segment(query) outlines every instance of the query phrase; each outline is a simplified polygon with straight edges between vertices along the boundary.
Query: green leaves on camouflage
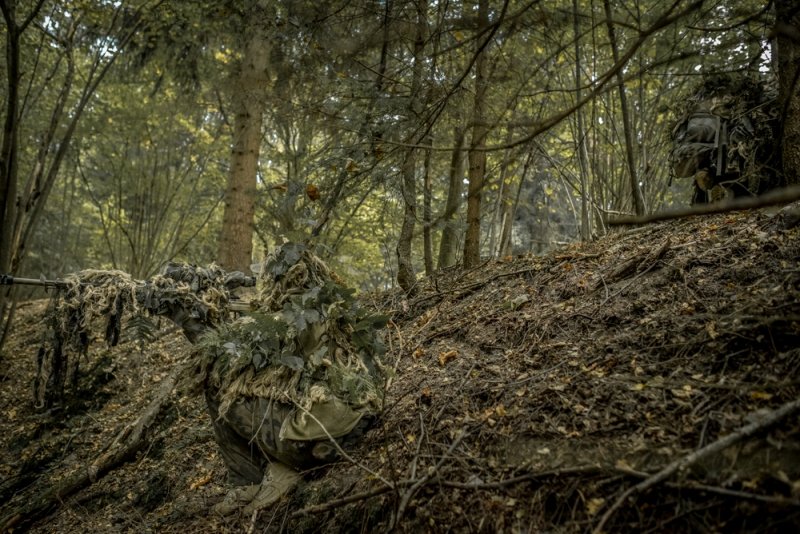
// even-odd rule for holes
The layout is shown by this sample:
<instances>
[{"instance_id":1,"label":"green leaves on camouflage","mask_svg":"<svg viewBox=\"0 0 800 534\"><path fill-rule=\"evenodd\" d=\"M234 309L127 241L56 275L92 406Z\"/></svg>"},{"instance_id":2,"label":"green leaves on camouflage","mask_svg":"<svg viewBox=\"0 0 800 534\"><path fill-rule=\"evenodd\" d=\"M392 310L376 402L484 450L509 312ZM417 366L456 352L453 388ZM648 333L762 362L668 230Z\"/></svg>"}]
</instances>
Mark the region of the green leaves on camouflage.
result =
<instances>
[{"instance_id":1,"label":"green leaves on camouflage","mask_svg":"<svg viewBox=\"0 0 800 534\"><path fill-rule=\"evenodd\" d=\"M311 288L293 295L285 302L282 310L271 314L255 312L230 324L221 325L217 331L208 333L201 343L204 350L213 352L227 369L240 371L251 364L257 371L272 365L284 366L296 371L303 370L306 364L297 341L312 335L310 330L316 325L326 323L350 331L350 340L355 348L371 355L380 355L384 353L384 346L374 332L386 325L388 317L371 314L356 304L352 290L328 280L324 285ZM307 356L312 369L321 365L328 352L328 347L324 345ZM290 248L286 253L279 256L287 261L274 261L271 268L280 270L294 259L294 248Z\"/></svg>"},{"instance_id":2,"label":"green leaves on camouflage","mask_svg":"<svg viewBox=\"0 0 800 534\"><path fill-rule=\"evenodd\" d=\"M266 272L270 274L276 280L282 276L294 265L301 259L303 251L307 248L303 245L298 243L287 243L280 247L276 254L267 261L266 266Z\"/></svg>"}]
</instances>

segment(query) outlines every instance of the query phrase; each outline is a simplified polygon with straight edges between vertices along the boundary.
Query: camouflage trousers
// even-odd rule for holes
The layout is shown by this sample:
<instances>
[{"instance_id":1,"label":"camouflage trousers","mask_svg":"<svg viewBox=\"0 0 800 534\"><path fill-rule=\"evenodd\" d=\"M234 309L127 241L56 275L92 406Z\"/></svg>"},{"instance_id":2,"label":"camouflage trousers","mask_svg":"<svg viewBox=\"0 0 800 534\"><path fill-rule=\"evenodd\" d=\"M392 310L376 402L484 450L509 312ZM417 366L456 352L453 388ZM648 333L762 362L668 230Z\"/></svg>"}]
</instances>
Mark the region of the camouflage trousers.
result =
<instances>
[{"instance_id":1,"label":"camouflage trousers","mask_svg":"<svg viewBox=\"0 0 800 534\"><path fill-rule=\"evenodd\" d=\"M234 485L259 484L269 463L277 461L298 470L304 470L339 460L338 448L329 440L303 441L280 438L279 434L284 421L294 413L294 406L268 399L251 397L241 399L232 404L223 417L219 417L219 400L208 390L206 396L208 411L212 420L215 436L228 471L229 482ZM374 421L374 416L364 416L348 434L336 439L337 444L345 450L359 439Z\"/></svg>"}]
</instances>

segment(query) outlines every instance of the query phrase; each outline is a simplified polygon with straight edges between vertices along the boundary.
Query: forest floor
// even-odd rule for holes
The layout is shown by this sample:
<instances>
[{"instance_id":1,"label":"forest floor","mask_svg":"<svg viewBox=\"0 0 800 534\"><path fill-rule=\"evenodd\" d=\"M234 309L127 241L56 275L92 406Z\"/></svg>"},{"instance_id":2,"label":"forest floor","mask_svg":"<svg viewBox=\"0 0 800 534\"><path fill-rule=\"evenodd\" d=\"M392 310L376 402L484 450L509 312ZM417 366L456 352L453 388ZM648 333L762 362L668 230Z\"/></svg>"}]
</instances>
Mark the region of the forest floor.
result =
<instances>
[{"instance_id":1,"label":"forest floor","mask_svg":"<svg viewBox=\"0 0 800 534\"><path fill-rule=\"evenodd\" d=\"M90 351L77 394L62 411L41 414L33 408L31 387L46 301L23 303L0 370L0 528L46 532L385 532L521 532L654 531L685 532L800 532L800 230L797 205L778 214L755 211L676 220L622 231L592 243L566 247L548 255L493 261L468 271L448 270L422 282L413 298L394 293L368 295L369 303L393 318L386 330L387 362L396 372L387 387L384 416L345 461L307 474L296 489L275 506L252 515L216 516L210 509L229 489L202 399L176 392L168 396L135 452L108 472L91 467L121 440L161 390L171 390L171 369L192 347L166 322L156 341L146 345L126 340L110 350L98 342ZM76 478L85 482L71 491L60 491Z\"/></svg>"}]
</instances>

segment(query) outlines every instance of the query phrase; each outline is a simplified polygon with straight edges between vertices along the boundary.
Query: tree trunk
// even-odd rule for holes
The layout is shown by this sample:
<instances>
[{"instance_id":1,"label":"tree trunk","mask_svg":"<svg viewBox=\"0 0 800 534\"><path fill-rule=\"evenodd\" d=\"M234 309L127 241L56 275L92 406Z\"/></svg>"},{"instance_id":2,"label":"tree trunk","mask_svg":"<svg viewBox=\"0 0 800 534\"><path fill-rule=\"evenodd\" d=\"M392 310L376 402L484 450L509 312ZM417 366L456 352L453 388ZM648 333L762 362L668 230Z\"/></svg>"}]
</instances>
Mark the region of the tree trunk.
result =
<instances>
[{"instance_id":1,"label":"tree trunk","mask_svg":"<svg viewBox=\"0 0 800 534\"><path fill-rule=\"evenodd\" d=\"M6 53L7 87L5 116L2 141L0 148L0 190L2 197L0 204L0 273L9 273L13 254L13 233L17 208L17 154L19 91L20 32L16 22L16 2L12 0L3 0L0 4L6 27ZM0 349L12 317L10 304L12 288L0 288Z\"/></svg>"},{"instance_id":2,"label":"tree trunk","mask_svg":"<svg viewBox=\"0 0 800 534\"><path fill-rule=\"evenodd\" d=\"M412 146L406 152L401 170L402 180L402 194L405 206L403 222L396 250L398 265L397 281L401 288L408 293L412 292L416 281L412 257L412 243L417 214L416 183L416 156L417 150ZM421 101L419 96L422 77L423 59L422 55L425 44L427 5L427 0L419 0L416 5L417 11L417 23L414 47L412 79L410 88L409 117L414 124L419 118L421 113ZM414 146L416 139L413 133L409 138L410 143Z\"/></svg>"},{"instance_id":3,"label":"tree trunk","mask_svg":"<svg viewBox=\"0 0 800 534\"><path fill-rule=\"evenodd\" d=\"M260 20L247 25L250 38L245 46L242 62L235 76L232 96L234 113L233 144L228 182L225 195L223 220L218 249L218 261L224 269L248 272L252 261L255 203L257 191L257 173L260 150L262 121L266 103L266 89L269 81L267 70L269 59L270 43L264 32L266 28L256 26L264 21Z\"/></svg>"},{"instance_id":4,"label":"tree trunk","mask_svg":"<svg viewBox=\"0 0 800 534\"><path fill-rule=\"evenodd\" d=\"M0 206L0 272L9 272L13 250L11 244L16 215L17 177L17 158L19 90L20 33L15 18L16 4L14 0L0 1L6 27L6 65L7 75L6 86L6 104L2 143L0 150L0 190L3 194Z\"/></svg>"},{"instance_id":5,"label":"tree trunk","mask_svg":"<svg viewBox=\"0 0 800 534\"><path fill-rule=\"evenodd\" d=\"M589 209L589 197L588 193L589 175L588 153L586 143L587 134L584 123L583 106L576 111L576 145L579 163L581 207L580 233L582 241L589 241L591 237L591 231ZM573 0L573 27L575 38L575 68L576 102L582 101L581 78L581 72L582 68L579 36L580 32L578 4L578 0Z\"/></svg>"},{"instance_id":6,"label":"tree trunk","mask_svg":"<svg viewBox=\"0 0 800 534\"><path fill-rule=\"evenodd\" d=\"M454 219L461 203L461 187L464 171L464 165L463 148L465 136L465 129L455 126L453 144L454 148L451 158L449 177L449 183L445 208L442 218L444 226L442 232L439 249L438 270L454 265L456 261L456 254L458 238L458 228Z\"/></svg>"},{"instance_id":7,"label":"tree trunk","mask_svg":"<svg viewBox=\"0 0 800 534\"><path fill-rule=\"evenodd\" d=\"M424 259L426 276L432 276L434 269L432 235L432 186L431 181L432 151L433 137L428 135L428 144L432 147L425 150L423 178L423 231Z\"/></svg>"},{"instance_id":8,"label":"tree trunk","mask_svg":"<svg viewBox=\"0 0 800 534\"><path fill-rule=\"evenodd\" d=\"M797 33L800 28L800 7L795 0L776 0L775 4L776 14L777 54L779 81L779 101L782 112L782 165L785 185L800 184L800 45L797 40Z\"/></svg>"},{"instance_id":9,"label":"tree trunk","mask_svg":"<svg viewBox=\"0 0 800 534\"><path fill-rule=\"evenodd\" d=\"M467 227L464 246L464 268L470 268L480 263L480 227L482 192L484 185L486 161L485 143L488 130L486 122L486 103L487 83L485 50L480 49L480 39L476 39L475 90L473 109L473 124L472 135L468 157L469 163L469 179L467 205ZM488 26L488 0L480 0L478 10L478 25L477 32L480 36Z\"/></svg>"},{"instance_id":10,"label":"tree trunk","mask_svg":"<svg viewBox=\"0 0 800 534\"><path fill-rule=\"evenodd\" d=\"M513 251L512 242L512 237L515 213L520 200L521 194L533 157L533 153L529 151L524 164L517 187L515 195L513 199L508 194L508 200L504 201L502 217L502 227L499 245L498 256L503 257L511 255ZM510 186L508 189L510 194Z\"/></svg>"},{"instance_id":11,"label":"tree trunk","mask_svg":"<svg viewBox=\"0 0 800 534\"><path fill-rule=\"evenodd\" d=\"M619 69L616 73L619 97L623 121L623 126L626 149L626 160L629 173L629 181L634 210L637 215L643 215L645 211L645 207L639 185L637 169L635 163L633 143L633 134L627 101L627 97L624 83L623 70ZM614 24L609 0L604 0L604 4L608 34L614 62L619 63L619 52L615 32Z\"/></svg>"},{"instance_id":12,"label":"tree trunk","mask_svg":"<svg viewBox=\"0 0 800 534\"><path fill-rule=\"evenodd\" d=\"M502 234L505 214L509 211L514 199L512 191L513 176L508 172L512 164L512 157L511 148L504 151L503 158L499 172L499 189L490 227L491 229L489 248L490 254L500 256L502 245L497 244L502 240ZM507 128L506 139L506 143L510 144L513 138L514 127L511 123Z\"/></svg>"}]
</instances>

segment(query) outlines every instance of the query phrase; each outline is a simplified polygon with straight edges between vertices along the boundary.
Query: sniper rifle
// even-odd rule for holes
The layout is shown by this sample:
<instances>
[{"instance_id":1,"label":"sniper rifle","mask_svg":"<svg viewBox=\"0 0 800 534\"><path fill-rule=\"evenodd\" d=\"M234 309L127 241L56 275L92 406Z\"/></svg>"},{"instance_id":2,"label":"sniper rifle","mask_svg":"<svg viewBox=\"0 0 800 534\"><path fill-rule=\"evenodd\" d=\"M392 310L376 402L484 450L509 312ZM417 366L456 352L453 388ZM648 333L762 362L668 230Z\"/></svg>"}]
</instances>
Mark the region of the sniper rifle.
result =
<instances>
[{"instance_id":1,"label":"sniper rifle","mask_svg":"<svg viewBox=\"0 0 800 534\"><path fill-rule=\"evenodd\" d=\"M17 277L10 274L0 274L0 286L25 285L43 287L46 289L51 288L65 288L69 285L66 281L60 280L48 280L43 275L38 279ZM249 277L237 271L229 273L225 279L225 287L230 290L240 287L251 287L255 286L256 281L255 277ZM244 312L250 311L250 306L248 302L234 298L228 302L228 306L231 311ZM140 282L142 288L146 287L147 282Z\"/></svg>"}]
</instances>

